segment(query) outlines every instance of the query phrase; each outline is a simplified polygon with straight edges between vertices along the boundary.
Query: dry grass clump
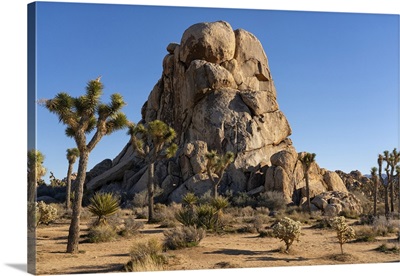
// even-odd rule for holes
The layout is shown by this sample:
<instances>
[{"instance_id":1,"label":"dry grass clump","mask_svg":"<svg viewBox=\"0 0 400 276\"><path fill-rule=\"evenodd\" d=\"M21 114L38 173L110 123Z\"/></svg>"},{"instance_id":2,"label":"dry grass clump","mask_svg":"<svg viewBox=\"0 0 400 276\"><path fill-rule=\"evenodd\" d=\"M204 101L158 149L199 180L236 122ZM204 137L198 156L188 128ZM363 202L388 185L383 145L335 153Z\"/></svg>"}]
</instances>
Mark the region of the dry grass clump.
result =
<instances>
[{"instance_id":1,"label":"dry grass clump","mask_svg":"<svg viewBox=\"0 0 400 276\"><path fill-rule=\"evenodd\" d=\"M125 266L125 270L128 272L151 271L162 271L167 261L164 255L162 255L162 245L156 238L152 238L147 241L141 242L135 242L132 246L129 253L130 255L130 260Z\"/></svg>"},{"instance_id":2,"label":"dry grass clump","mask_svg":"<svg viewBox=\"0 0 400 276\"><path fill-rule=\"evenodd\" d=\"M399 222L395 220L384 218L386 217L383 216L376 218L373 223L372 226L374 230L378 236L383 236L383 237L393 233L397 233L398 230L399 232Z\"/></svg>"},{"instance_id":3,"label":"dry grass clump","mask_svg":"<svg viewBox=\"0 0 400 276\"><path fill-rule=\"evenodd\" d=\"M177 226L178 225L178 221L176 220L175 215L180 209L181 211L181 205L176 203L173 203L169 205L164 205L159 203L155 205L155 208L154 221L160 223L160 228L172 228Z\"/></svg>"},{"instance_id":4,"label":"dry grass clump","mask_svg":"<svg viewBox=\"0 0 400 276\"><path fill-rule=\"evenodd\" d=\"M370 242L375 241L377 236L377 232L375 231L374 231L373 227L372 227L368 225L362 225L357 228L355 232L355 242Z\"/></svg>"},{"instance_id":5,"label":"dry grass clump","mask_svg":"<svg viewBox=\"0 0 400 276\"><path fill-rule=\"evenodd\" d=\"M129 217L124 220L124 225L123 229L119 232L120 235L124 237L128 237L133 236L139 234L139 230L143 228L144 227L144 223L140 221L138 221L131 217Z\"/></svg>"},{"instance_id":6,"label":"dry grass clump","mask_svg":"<svg viewBox=\"0 0 400 276\"><path fill-rule=\"evenodd\" d=\"M107 224L101 224L94 226L89 229L88 238L88 242L93 243L108 242L116 240L118 236L116 229L112 226Z\"/></svg>"},{"instance_id":7,"label":"dry grass clump","mask_svg":"<svg viewBox=\"0 0 400 276\"><path fill-rule=\"evenodd\" d=\"M163 245L165 249L169 249L174 250L189 247L197 246L200 242L206 235L206 231L202 228L197 228L193 226L184 226L165 231L164 234L165 237Z\"/></svg>"}]
</instances>

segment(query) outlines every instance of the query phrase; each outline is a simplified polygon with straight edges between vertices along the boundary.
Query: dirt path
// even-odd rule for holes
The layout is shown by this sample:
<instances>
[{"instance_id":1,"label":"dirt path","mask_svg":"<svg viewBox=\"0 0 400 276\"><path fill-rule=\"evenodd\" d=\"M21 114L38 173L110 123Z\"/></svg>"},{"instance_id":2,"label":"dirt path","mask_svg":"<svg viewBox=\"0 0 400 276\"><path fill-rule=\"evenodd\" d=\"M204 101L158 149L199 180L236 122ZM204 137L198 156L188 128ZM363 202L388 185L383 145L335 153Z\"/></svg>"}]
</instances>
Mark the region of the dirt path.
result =
<instances>
[{"instance_id":1,"label":"dirt path","mask_svg":"<svg viewBox=\"0 0 400 276\"><path fill-rule=\"evenodd\" d=\"M390 254L378 252L373 250L384 243L394 245L396 236L380 237L378 241L358 243L349 243L344 245L344 251L352 256L344 261L336 260L330 256L340 253L340 248L333 231L321 229L313 229L307 226L302 229L300 241L293 244L291 253L287 254L280 251L284 243L277 239L267 237L261 238L256 234L245 233L241 234L209 234L201 241L200 246L172 251L166 253L174 261L169 262L168 270L190 270L220 268L280 267L285 266L299 266L341 264L355 264L399 262L400 258L399 254ZM124 266L129 260L129 251L132 243L152 237L163 238L163 230L154 225L146 225L139 235L129 238L121 238L117 241L97 244L81 242L79 249L81 253L74 255L65 253L68 230L68 221L62 221L48 226L39 226L37 233L37 271L38 275L55 274L86 273L102 273L123 271ZM88 227L83 227L82 234L86 232Z\"/></svg>"}]
</instances>

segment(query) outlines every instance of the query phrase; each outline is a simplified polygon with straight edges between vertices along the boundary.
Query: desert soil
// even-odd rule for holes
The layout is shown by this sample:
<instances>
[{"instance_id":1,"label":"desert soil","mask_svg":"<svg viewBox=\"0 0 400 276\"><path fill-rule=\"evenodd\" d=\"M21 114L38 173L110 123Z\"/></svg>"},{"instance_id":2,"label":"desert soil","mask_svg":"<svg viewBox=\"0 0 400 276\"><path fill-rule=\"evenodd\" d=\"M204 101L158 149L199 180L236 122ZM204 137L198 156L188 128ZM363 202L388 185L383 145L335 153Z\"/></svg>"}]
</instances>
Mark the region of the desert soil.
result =
<instances>
[{"instance_id":1,"label":"desert soil","mask_svg":"<svg viewBox=\"0 0 400 276\"><path fill-rule=\"evenodd\" d=\"M374 250L379 246L386 243L390 246L399 245L395 235L384 237L379 237L377 241L369 242L345 243L343 252L349 255L343 260L336 258L341 251L334 231L327 229L316 229L303 224L301 240L293 244L289 253L283 253L281 249L285 244L275 238L268 237L260 238L257 233L227 234L209 234L200 242L199 246L178 250L170 250L165 253L170 257L167 270L187 270L233 268L270 267L321 265L383 263L400 262L400 255L395 253L384 253ZM159 225L145 225L140 234L129 238L121 238L117 241L101 243L88 243L82 242L79 246L80 253L74 255L65 253L69 224L69 220L62 220L48 226L40 225L37 230L37 275L55 274L124 272L124 266L129 260L129 253L131 245L136 241L156 237L162 240L165 229L157 228ZM88 226L82 224L82 236L87 232Z\"/></svg>"}]
</instances>

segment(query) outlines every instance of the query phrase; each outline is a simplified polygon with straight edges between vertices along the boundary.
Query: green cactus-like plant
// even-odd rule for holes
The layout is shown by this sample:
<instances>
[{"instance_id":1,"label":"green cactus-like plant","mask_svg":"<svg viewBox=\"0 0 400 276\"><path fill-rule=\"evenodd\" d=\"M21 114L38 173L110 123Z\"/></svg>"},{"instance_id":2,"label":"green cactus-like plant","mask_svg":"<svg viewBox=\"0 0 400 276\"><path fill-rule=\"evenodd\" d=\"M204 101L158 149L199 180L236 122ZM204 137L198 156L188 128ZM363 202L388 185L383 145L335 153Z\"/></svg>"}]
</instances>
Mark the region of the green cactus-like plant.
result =
<instances>
[{"instance_id":1,"label":"green cactus-like plant","mask_svg":"<svg viewBox=\"0 0 400 276\"><path fill-rule=\"evenodd\" d=\"M45 224L47 225L56 220L58 216L57 213L57 209L54 207L42 201L41 201L37 203L36 208L37 215L36 218L37 225L41 224Z\"/></svg>"},{"instance_id":2,"label":"green cactus-like plant","mask_svg":"<svg viewBox=\"0 0 400 276\"><path fill-rule=\"evenodd\" d=\"M341 253L344 254L343 249L343 244L349 241L350 240L355 238L355 233L354 229L346 224L345 217L341 216L339 216L334 218L332 222L333 226L336 231L341 250Z\"/></svg>"},{"instance_id":3,"label":"green cactus-like plant","mask_svg":"<svg viewBox=\"0 0 400 276\"><path fill-rule=\"evenodd\" d=\"M294 241L299 241L299 240L301 233L301 224L299 221L295 221L287 217L284 217L275 224L272 228L274 237L275 237L285 242L286 247L285 252L288 253L291 245L292 245Z\"/></svg>"}]
</instances>

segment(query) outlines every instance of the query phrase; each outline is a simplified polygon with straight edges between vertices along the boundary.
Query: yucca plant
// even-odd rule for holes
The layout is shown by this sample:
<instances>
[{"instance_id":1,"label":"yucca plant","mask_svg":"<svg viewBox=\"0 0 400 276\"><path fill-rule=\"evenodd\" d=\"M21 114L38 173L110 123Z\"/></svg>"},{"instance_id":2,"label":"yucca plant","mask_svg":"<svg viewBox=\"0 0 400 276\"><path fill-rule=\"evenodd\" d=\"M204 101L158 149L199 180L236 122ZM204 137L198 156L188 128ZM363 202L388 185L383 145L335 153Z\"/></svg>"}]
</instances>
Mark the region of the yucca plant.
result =
<instances>
[{"instance_id":1,"label":"yucca plant","mask_svg":"<svg viewBox=\"0 0 400 276\"><path fill-rule=\"evenodd\" d=\"M197 219L197 226L200 227L204 228L208 230L216 230L218 223L218 210L213 206L209 204L202 204L202 205L196 207Z\"/></svg>"},{"instance_id":2,"label":"yucca plant","mask_svg":"<svg viewBox=\"0 0 400 276\"><path fill-rule=\"evenodd\" d=\"M193 193L190 192L186 194L182 197L182 201L185 206L193 207L198 201L200 199Z\"/></svg>"},{"instance_id":3,"label":"yucca plant","mask_svg":"<svg viewBox=\"0 0 400 276\"><path fill-rule=\"evenodd\" d=\"M97 225L102 224L107 224L106 218L114 214L119 211L120 207L119 206L119 198L114 195L111 193L96 193L90 200L90 205L88 206L88 210L93 214L97 216L98 218L95 224Z\"/></svg>"}]
</instances>

